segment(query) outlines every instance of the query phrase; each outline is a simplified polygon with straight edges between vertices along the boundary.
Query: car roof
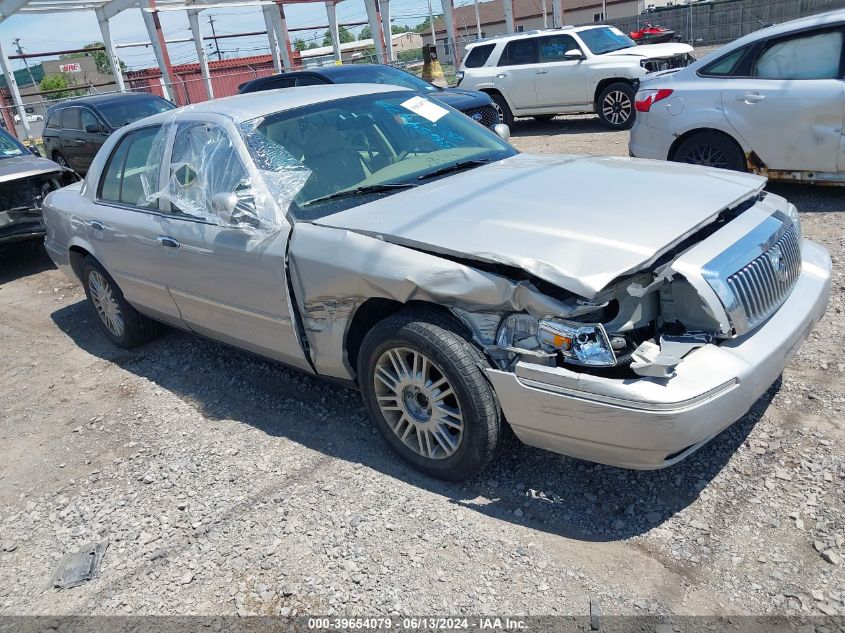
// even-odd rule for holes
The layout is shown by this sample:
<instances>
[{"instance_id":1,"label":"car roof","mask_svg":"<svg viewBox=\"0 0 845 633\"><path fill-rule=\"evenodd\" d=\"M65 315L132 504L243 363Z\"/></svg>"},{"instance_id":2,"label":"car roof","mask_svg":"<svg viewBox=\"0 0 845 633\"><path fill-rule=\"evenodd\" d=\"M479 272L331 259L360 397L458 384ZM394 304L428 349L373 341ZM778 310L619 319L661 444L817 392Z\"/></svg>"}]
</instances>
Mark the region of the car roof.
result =
<instances>
[{"instance_id":1,"label":"car roof","mask_svg":"<svg viewBox=\"0 0 845 633\"><path fill-rule=\"evenodd\" d=\"M152 123L162 122L192 114L205 113L225 116L238 123L275 113L339 99L373 94L397 92L410 92L407 88L382 84L328 84L319 86L304 86L293 89L278 89L246 93L212 100L186 106L151 116L141 120L144 125Z\"/></svg>"},{"instance_id":2,"label":"car roof","mask_svg":"<svg viewBox=\"0 0 845 633\"><path fill-rule=\"evenodd\" d=\"M96 106L123 101L134 101L152 98L162 98L157 95L143 92L136 93L132 92L119 93L114 93L76 97L50 107L49 110L52 111L67 107L83 105Z\"/></svg>"},{"instance_id":3,"label":"car roof","mask_svg":"<svg viewBox=\"0 0 845 633\"><path fill-rule=\"evenodd\" d=\"M507 41L540 36L545 35L553 35L563 33L578 33L597 28L610 28L614 25L596 24L591 24L580 26L566 25L557 28L543 29L539 29L489 37L467 44L465 48L469 49L476 46L493 43L501 41Z\"/></svg>"}]
</instances>

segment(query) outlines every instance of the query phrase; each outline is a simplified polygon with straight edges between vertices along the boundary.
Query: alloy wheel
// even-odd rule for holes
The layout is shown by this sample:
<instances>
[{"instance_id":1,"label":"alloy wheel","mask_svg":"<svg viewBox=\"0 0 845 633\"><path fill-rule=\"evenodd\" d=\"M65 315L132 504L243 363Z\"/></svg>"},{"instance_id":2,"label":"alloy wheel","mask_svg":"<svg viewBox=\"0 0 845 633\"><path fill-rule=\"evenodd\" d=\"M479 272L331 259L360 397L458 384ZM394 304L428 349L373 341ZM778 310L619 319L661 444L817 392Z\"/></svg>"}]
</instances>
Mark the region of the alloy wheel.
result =
<instances>
[{"instance_id":1,"label":"alloy wheel","mask_svg":"<svg viewBox=\"0 0 845 633\"><path fill-rule=\"evenodd\" d=\"M117 337L123 336L125 329L122 312L109 284L103 276L96 269L89 272L88 281L91 299L98 314L109 332Z\"/></svg>"},{"instance_id":2,"label":"alloy wheel","mask_svg":"<svg viewBox=\"0 0 845 633\"><path fill-rule=\"evenodd\" d=\"M461 408L453 388L445 374L425 355L418 351L404 347L392 347L383 352L376 363L374 377L375 394L381 413L394 434L411 450L428 459L444 459L453 455L459 447L463 438L464 425Z\"/></svg>"},{"instance_id":3,"label":"alloy wheel","mask_svg":"<svg viewBox=\"0 0 845 633\"><path fill-rule=\"evenodd\" d=\"M633 106L630 97L620 90L615 90L608 93L605 97L602 104L602 112L605 119L614 125L622 125L626 123L632 115L633 111Z\"/></svg>"},{"instance_id":4,"label":"alloy wheel","mask_svg":"<svg viewBox=\"0 0 845 633\"><path fill-rule=\"evenodd\" d=\"M700 144L693 147L686 156L686 162L690 164L720 168L729 168L729 163L728 159L720 149L709 144Z\"/></svg>"}]
</instances>

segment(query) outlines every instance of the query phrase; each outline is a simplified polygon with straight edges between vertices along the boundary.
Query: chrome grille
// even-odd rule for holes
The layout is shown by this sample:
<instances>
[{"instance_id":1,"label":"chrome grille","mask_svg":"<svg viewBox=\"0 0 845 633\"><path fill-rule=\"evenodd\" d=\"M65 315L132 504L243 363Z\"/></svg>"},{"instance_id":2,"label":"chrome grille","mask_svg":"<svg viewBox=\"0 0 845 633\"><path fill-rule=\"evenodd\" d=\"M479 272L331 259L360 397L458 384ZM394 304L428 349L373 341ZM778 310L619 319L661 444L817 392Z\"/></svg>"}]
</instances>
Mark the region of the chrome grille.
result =
<instances>
[{"instance_id":1,"label":"chrome grille","mask_svg":"<svg viewBox=\"0 0 845 633\"><path fill-rule=\"evenodd\" d=\"M462 111L469 117L488 128L493 128L496 124L500 123L500 119L498 111L494 106L490 105L467 109L468 110Z\"/></svg>"},{"instance_id":2,"label":"chrome grille","mask_svg":"<svg viewBox=\"0 0 845 633\"><path fill-rule=\"evenodd\" d=\"M765 252L728 277L725 281L739 303L745 314L748 329L752 328L770 316L787 298L800 274L801 268L801 258L799 237L797 228L793 225Z\"/></svg>"}]
</instances>

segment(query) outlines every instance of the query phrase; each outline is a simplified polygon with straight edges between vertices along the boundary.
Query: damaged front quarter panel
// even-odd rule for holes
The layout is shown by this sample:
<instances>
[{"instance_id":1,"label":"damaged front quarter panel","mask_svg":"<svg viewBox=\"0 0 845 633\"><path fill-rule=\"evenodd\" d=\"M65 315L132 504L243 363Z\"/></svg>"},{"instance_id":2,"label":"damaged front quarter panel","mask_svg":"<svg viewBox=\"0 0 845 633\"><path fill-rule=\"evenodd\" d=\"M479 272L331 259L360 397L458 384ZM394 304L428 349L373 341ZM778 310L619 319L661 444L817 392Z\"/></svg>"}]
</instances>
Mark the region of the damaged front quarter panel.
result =
<instances>
[{"instance_id":1,"label":"damaged front quarter panel","mask_svg":"<svg viewBox=\"0 0 845 633\"><path fill-rule=\"evenodd\" d=\"M289 264L294 289L313 363L319 374L346 379L355 378L345 352L346 333L356 309L368 299L389 299L403 304L413 301L433 303L447 307L471 329L476 340L483 346L492 344L502 314L516 312L526 312L538 318L548 315L571 316L592 308L576 299L559 300L543 295L529 281L516 281L432 254L390 243L348 230L298 223L294 231L290 247Z\"/></svg>"}]
</instances>

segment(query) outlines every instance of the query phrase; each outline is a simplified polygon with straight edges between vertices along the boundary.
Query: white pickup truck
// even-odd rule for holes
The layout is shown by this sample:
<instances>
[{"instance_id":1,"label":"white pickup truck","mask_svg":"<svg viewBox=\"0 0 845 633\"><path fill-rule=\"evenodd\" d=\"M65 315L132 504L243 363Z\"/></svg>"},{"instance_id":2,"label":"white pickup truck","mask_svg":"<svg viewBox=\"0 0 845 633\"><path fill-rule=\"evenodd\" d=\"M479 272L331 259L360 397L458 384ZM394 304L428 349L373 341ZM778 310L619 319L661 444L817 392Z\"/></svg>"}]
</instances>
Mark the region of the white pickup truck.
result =
<instances>
[{"instance_id":1,"label":"white pickup truck","mask_svg":"<svg viewBox=\"0 0 845 633\"><path fill-rule=\"evenodd\" d=\"M511 126L514 116L532 116L538 119L549 119L558 114L596 113L604 125L612 129L627 129L633 124L635 117L634 98L640 78L651 72L685 67L694 61L692 46L678 43L639 45L615 27L597 25L533 31L487 39L468 45L458 76L460 87L487 92L502 111L502 121Z\"/></svg>"}]
</instances>

